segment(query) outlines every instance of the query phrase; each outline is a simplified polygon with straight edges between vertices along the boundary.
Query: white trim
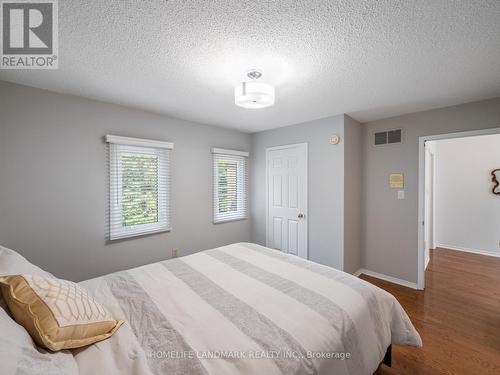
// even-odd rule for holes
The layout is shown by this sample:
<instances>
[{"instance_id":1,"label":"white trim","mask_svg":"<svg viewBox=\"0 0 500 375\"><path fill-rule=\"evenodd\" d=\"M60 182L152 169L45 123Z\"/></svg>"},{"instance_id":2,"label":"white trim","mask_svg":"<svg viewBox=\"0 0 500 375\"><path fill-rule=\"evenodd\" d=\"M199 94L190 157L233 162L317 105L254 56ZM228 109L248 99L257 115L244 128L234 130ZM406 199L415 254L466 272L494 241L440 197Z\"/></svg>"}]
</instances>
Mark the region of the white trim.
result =
<instances>
[{"instance_id":1,"label":"white trim","mask_svg":"<svg viewBox=\"0 0 500 375\"><path fill-rule=\"evenodd\" d=\"M492 128L487 129L459 132L444 134L429 136L423 136L419 137L418 183L418 258L417 281L418 289L425 289L425 261L424 224L423 226L425 215L425 142L428 141L449 139L483 135L500 134L500 128Z\"/></svg>"},{"instance_id":2,"label":"white trim","mask_svg":"<svg viewBox=\"0 0 500 375\"><path fill-rule=\"evenodd\" d=\"M127 137L112 135L105 135L105 139L107 143L111 143L125 145L143 147L159 148L168 149L173 149L175 144L171 142L151 140L138 138Z\"/></svg>"},{"instance_id":3,"label":"white trim","mask_svg":"<svg viewBox=\"0 0 500 375\"><path fill-rule=\"evenodd\" d=\"M353 276L358 277L363 273L363 269L359 268L361 269L359 269L353 273L352 274Z\"/></svg>"},{"instance_id":4,"label":"white trim","mask_svg":"<svg viewBox=\"0 0 500 375\"><path fill-rule=\"evenodd\" d=\"M306 198L305 202L304 213L306 218L305 223L305 241L306 247L305 251L306 255L305 259L309 259L308 225L309 219L308 211L309 199L308 189L309 183L309 173L308 162L309 158L308 149L308 143L307 142L292 144L269 147L265 149L265 161L266 165L265 172L265 201L266 231L265 233L266 247L270 247L269 234L269 193L268 195L269 183L268 175L269 171L269 152L277 150L298 147L305 147L306 158L305 167L305 173L306 177L305 190Z\"/></svg>"},{"instance_id":5,"label":"white trim","mask_svg":"<svg viewBox=\"0 0 500 375\"><path fill-rule=\"evenodd\" d=\"M428 200L432 209L431 215L426 214L424 221L430 216L432 224L430 231L425 224L424 226L424 248L427 253L427 247L428 249L427 257L424 254L425 260L424 270L426 270L430 261L430 250L435 248L435 202L436 180L436 175L435 177L436 170L435 153L426 147L425 146L425 151L424 162L427 167L427 165L431 166L432 174L425 171L424 176L424 208ZM425 175L431 177L432 184L427 185L427 181L425 179ZM432 199L428 199L429 198L426 192L427 188L429 188L429 192L432 192ZM430 232L432 235L430 243L426 241Z\"/></svg>"},{"instance_id":6,"label":"white trim","mask_svg":"<svg viewBox=\"0 0 500 375\"><path fill-rule=\"evenodd\" d=\"M500 253L488 251L469 248L453 246L454 245L438 244L437 243L437 247L449 250L464 252L471 253L479 255L496 257L500 257ZM441 251L439 250L433 249L436 251Z\"/></svg>"},{"instance_id":7,"label":"white trim","mask_svg":"<svg viewBox=\"0 0 500 375\"><path fill-rule=\"evenodd\" d=\"M236 156L249 157L249 152L233 150L218 148L212 148L211 151L214 154L218 154L231 155Z\"/></svg>"},{"instance_id":8,"label":"white trim","mask_svg":"<svg viewBox=\"0 0 500 375\"><path fill-rule=\"evenodd\" d=\"M168 227L166 228L162 228L158 229L152 228L149 230L144 230L140 232L136 232L132 231L131 233L116 235L111 236L110 234L109 240L112 241L129 238L148 235L157 233L168 232L172 231L172 227Z\"/></svg>"},{"instance_id":9,"label":"white trim","mask_svg":"<svg viewBox=\"0 0 500 375\"><path fill-rule=\"evenodd\" d=\"M430 262L430 255L429 256L429 257L425 259L425 270L427 270L429 262ZM432 249L429 249L429 254L430 254L430 250ZM435 249L433 248L432 248L433 250Z\"/></svg>"},{"instance_id":10,"label":"white trim","mask_svg":"<svg viewBox=\"0 0 500 375\"><path fill-rule=\"evenodd\" d=\"M419 289L416 283L401 279L390 276L376 272L365 269L361 269L357 271L356 271L354 275L359 277L359 275L363 274L386 281L403 286L414 289Z\"/></svg>"},{"instance_id":11,"label":"white trim","mask_svg":"<svg viewBox=\"0 0 500 375\"><path fill-rule=\"evenodd\" d=\"M273 151L283 149L292 148L301 146L306 145L306 149L308 144L307 142L302 142L304 143L299 143L286 145L282 145L270 147L266 148L266 152L269 151Z\"/></svg>"}]
</instances>

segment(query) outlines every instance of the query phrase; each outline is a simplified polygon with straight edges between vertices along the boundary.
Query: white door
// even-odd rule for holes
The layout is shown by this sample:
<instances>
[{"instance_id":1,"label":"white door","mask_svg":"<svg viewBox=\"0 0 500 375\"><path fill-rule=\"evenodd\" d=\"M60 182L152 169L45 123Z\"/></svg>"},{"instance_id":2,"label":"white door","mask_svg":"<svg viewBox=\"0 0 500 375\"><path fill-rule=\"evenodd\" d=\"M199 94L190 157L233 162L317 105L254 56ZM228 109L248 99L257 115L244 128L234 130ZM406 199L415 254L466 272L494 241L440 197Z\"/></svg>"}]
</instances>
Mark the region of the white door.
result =
<instances>
[{"instance_id":1,"label":"white door","mask_svg":"<svg viewBox=\"0 0 500 375\"><path fill-rule=\"evenodd\" d=\"M267 246L287 253L296 255L308 259L307 237L307 143L297 144L270 148L266 149L267 168Z\"/></svg>"}]
</instances>

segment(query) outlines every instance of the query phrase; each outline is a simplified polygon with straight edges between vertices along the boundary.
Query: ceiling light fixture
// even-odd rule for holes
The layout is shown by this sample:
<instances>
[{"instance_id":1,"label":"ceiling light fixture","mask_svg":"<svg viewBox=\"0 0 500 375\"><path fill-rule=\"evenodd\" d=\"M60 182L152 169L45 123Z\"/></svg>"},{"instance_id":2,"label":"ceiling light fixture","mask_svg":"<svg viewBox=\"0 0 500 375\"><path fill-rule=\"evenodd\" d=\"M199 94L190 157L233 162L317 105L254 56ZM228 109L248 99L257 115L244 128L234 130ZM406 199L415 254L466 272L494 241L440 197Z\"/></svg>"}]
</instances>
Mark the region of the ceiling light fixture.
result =
<instances>
[{"instance_id":1,"label":"ceiling light fixture","mask_svg":"<svg viewBox=\"0 0 500 375\"><path fill-rule=\"evenodd\" d=\"M268 107L274 105L275 101L275 88L268 84L261 82L257 82L258 79L262 77L262 72L256 70L252 70L247 73L248 81L244 81L235 88L235 104L241 107L251 109L256 109Z\"/></svg>"}]
</instances>

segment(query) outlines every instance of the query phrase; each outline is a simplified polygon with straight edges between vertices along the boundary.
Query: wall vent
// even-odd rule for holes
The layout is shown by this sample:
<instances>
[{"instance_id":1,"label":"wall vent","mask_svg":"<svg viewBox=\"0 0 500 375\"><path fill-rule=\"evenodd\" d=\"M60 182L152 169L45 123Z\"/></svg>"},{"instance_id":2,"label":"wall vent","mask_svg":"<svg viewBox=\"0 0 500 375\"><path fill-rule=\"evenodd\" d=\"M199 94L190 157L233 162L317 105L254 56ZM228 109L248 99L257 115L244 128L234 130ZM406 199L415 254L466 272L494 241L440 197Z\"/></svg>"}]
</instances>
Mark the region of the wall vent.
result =
<instances>
[{"instance_id":1,"label":"wall vent","mask_svg":"<svg viewBox=\"0 0 500 375\"><path fill-rule=\"evenodd\" d=\"M374 133L374 144L377 146L381 145L394 144L398 144L402 143L402 129L397 129L395 130L394 130L379 132Z\"/></svg>"}]
</instances>

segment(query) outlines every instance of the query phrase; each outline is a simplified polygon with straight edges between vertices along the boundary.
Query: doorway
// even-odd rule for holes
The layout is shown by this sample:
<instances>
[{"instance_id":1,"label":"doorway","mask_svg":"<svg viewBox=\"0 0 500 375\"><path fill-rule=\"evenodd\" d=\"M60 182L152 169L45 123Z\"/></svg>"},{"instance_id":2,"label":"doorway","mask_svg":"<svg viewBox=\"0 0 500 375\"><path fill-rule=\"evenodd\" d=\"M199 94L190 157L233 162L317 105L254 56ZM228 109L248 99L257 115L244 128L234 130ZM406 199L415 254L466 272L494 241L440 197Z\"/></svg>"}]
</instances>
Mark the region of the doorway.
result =
<instances>
[{"instance_id":1,"label":"doorway","mask_svg":"<svg viewBox=\"0 0 500 375\"><path fill-rule=\"evenodd\" d=\"M418 274L417 289L425 289L425 269L427 268L429 253L429 249L440 246L436 242L436 224L435 220L436 202L436 191L435 191L437 175L436 170L436 159L440 157L428 146L440 141L481 136L494 135L500 134L500 128L493 128L484 130L470 131L430 136L424 136L419 138L419 162L418 185ZM490 177L487 175L478 182L487 190ZM455 250L467 251L463 245ZM459 185L449 191L455 191L461 188ZM451 246L446 246L446 248L451 248Z\"/></svg>"},{"instance_id":2,"label":"doorway","mask_svg":"<svg viewBox=\"0 0 500 375\"><path fill-rule=\"evenodd\" d=\"M272 248L307 259L308 255L307 227L308 217L307 207L308 197L307 189L308 183L307 173L308 157L307 143L287 145L266 148L266 246Z\"/></svg>"}]
</instances>

